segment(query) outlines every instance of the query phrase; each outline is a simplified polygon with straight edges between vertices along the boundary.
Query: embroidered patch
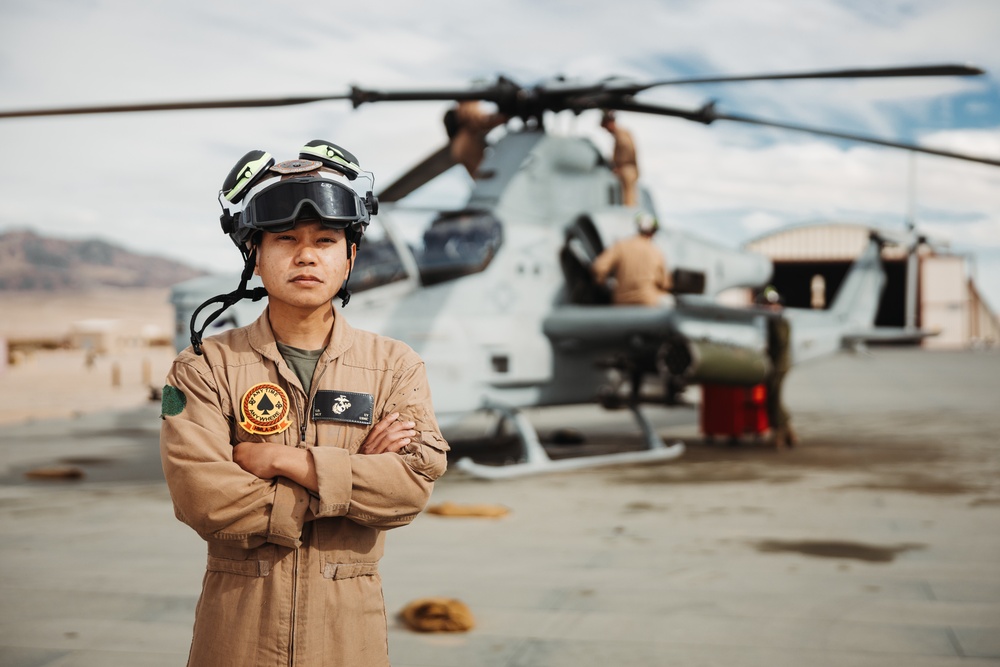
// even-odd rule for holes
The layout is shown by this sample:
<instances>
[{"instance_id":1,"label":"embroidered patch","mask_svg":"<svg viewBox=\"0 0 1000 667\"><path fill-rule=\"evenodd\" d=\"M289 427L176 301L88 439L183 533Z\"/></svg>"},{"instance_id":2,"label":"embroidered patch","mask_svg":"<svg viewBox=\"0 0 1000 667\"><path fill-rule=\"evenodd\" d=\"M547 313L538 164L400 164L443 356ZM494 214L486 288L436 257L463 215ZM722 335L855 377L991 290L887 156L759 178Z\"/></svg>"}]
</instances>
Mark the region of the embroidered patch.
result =
<instances>
[{"instance_id":1,"label":"embroidered patch","mask_svg":"<svg viewBox=\"0 0 1000 667\"><path fill-rule=\"evenodd\" d=\"M186 397L180 389L170 385L165 385L162 390L161 399L161 418L178 415L182 412L186 405Z\"/></svg>"},{"instance_id":2,"label":"embroidered patch","mask_svg":"<svg viewBox=\"0 0 1000 667\"><path fill-rule=\"evenodd\" d=\"M319 390L313 400L312 417L314 421L336 421L368 425L372 424L373 398L371 394L333 390Z\"/></svg>"},{"instance_id":3,"label":"embroidered patch","mask_svg":"<svg viewBox=\"0 0 1000 667\"><path fill-rule=\"evenodd\" d=\"M288 418L289 410L289 403L288 396L282 388L272 383L260 383L250 388L244 395L240 404L242 420L241 427L248 432L256 434L273 434L280 433L287 429L292 423Z\"/></svg>"}]
</instances>

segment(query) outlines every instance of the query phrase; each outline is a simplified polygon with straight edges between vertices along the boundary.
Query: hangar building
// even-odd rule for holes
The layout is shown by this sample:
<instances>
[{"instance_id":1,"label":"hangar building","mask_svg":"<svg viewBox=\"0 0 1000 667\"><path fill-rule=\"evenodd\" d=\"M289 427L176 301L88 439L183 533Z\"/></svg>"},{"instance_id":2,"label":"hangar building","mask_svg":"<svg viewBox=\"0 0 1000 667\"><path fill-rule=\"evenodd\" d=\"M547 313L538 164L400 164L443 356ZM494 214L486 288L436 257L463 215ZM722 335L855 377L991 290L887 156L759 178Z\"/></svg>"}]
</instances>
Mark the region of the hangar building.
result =
<instances>
[{"instance_id":1,"label":"hangar building","mask_svg":"<svg viewBox=\"0 0 1000 667\"><path fill-rule=\"evenodd\" d=\"M881 252L887 278L875 326L897 327L914 326L939 333L923 341L925 348L955 348L997 345L1000 341L1000 321L981 297L968 271L966 257L923 242L918 246L910 264L906 247L886 244ZM869 234L877 229L855 223L822 223L782 228L747 242L743 248L768 256L775 265L771 283L783 297L787 306L805 308L826 308L831 301L851 264L868 243Z\"/></svg>"}]
</instances>

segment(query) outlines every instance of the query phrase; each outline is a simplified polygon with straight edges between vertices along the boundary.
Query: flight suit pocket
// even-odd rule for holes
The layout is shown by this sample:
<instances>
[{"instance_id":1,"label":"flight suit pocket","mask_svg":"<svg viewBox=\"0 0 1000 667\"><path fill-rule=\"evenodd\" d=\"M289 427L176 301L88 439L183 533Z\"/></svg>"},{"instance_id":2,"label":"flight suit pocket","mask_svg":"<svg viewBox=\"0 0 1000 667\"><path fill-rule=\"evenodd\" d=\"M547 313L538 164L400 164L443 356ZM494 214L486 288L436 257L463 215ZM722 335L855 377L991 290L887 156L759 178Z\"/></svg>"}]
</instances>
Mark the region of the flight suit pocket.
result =
<instances>
[{"instance_id":1,"label":"flight suit pocket","mask_svg":"<svg viewBox=\"0 0 1000 667\"><path fill-rule=\"evenodd\" d=\"M323 574L324 578L337 580L377 574L378 568L376 562L349 563L338 563L326 562L324 565Z\"/></svg>"},{"instance_id":2,"label":"flight suit pocket","mask_svg":"<svg viewBox=\"0 0 1000 667\"><path fill-rule=\"evenodd\" d=\"M217 572L233 574L250 577L264 577L268 576L271 570L271 562L264 560L234 560L212 556L208 556L207 570L211 572Z\"/></svg>"},{"instance_id":3,"label":"flight suit pocket","mask_svg":"<svg viewBox=\"0 0 1000 667\"><path fill-rule=\"evenodd\" d=\"M253 549L246 549L224 545L214 544L209 547L207 566L209 572L227 573L250 577L267 577L273 568L274 549L273 545L266 545L262 547Z\"/></svg>"}]
</instances>

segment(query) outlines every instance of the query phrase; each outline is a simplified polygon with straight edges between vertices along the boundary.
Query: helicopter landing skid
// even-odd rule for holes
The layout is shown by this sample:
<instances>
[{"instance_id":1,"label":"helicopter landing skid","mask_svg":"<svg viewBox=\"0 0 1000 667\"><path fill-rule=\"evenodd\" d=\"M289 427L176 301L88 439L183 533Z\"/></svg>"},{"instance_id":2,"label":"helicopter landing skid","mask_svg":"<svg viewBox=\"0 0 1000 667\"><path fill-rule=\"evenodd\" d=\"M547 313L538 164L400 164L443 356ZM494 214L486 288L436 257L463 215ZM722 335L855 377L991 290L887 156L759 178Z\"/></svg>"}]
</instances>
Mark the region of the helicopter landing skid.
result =
<instances>
[{"instance_id":1,"label":"helicopter landing skid","mask_svg":"<svg viewBox=\"0 0 1000 667\"><path fill-rule=\"evenodd\" d=\"M484 479L506 479L530 475L576 470L609 465L634 464L668 460L679 457L684 451L684 445L681 441L667 446L655 431L648 419L636 405L629 405L642 430L646 446L645 450L608 454L576 457L552 460L544 449L532 424L519 410L490 403L485 409L498 413L514 427L522 444L524 455L522 461L506 465L486 465L477 463L468 457L460 459L456 464L457 468L473 476Z\"/></svg>"}]
</instances>

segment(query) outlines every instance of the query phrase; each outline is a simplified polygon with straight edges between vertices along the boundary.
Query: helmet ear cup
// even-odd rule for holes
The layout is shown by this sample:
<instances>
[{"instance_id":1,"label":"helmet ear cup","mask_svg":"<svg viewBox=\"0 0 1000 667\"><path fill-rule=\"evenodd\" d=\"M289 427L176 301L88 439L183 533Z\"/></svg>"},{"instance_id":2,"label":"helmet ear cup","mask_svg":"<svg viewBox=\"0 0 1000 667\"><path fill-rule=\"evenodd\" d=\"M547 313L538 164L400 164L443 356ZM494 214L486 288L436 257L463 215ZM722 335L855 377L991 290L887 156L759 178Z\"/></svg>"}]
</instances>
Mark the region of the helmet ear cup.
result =
<instances>
[{"instance_id":1,"label":"helmet ear cup","mask_svg":"<svg viewBox=\"0 0 1000 667\"><path fill-rule=\"evenodd\" d=\"M275 160L269 153L259 150L252 150L243 156L228 174L222 186L222 193L226 200L232 203L238 203L245 195L267 172L269 168L275 164Z\"/></svg>"},{"instance_id":2,"label":"helmet ear cup","mask_svg":"<svg viewBox=\"0 0 1000 667\"><path fill-rule=\"evenodd\" d=\"M235 230L236 219L235 216L229 214L228 212L224 211L220 216L220 220L222 231L226 234L232 234Z\"/></svg>"},{"instance_id":3,"label":"helmet ear cup","mask_svg":"<svg viewBox=\"0 0 1000 667\"><path fill-rule=\"evenodd\" d=\"M354 180L362 170L356 157L344 148L325 140L312 140L303 146L299 155L300 159L318 160L326 167L333 169L347 176L349 180Z\"/></svg>"}]
</instances>

